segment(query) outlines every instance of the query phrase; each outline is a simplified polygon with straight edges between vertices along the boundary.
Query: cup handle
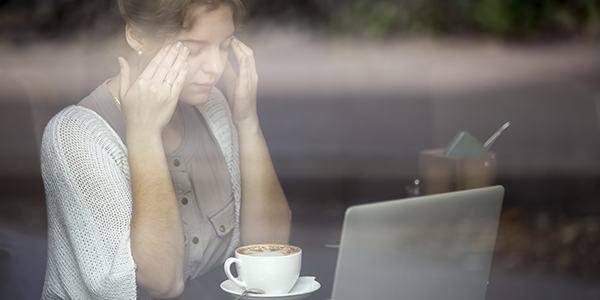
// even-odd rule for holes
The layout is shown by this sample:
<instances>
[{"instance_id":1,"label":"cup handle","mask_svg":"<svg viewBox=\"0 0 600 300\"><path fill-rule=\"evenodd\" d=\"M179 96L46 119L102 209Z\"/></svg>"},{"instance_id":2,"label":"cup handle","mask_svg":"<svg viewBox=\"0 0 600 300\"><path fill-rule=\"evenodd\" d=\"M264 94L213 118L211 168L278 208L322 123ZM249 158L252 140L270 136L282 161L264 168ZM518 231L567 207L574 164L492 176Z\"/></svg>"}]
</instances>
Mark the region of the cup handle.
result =
<instances>
[{"instance_id":1,"label":"cup handle","mask_svg":"<svg viewBox=\"0 0 600 300\"><path fill-rule=\"evenodd\" d=\"M232 273L231 272L231 265L234 263L238 264L238 266L241 266L241 261L236 258L232 257L229 257L226 261L224 265L224 269L227 276L231 281L243 287L244 288L246 288L246 284L243 282L234 277Z\"/></svg>"}]
</instances>

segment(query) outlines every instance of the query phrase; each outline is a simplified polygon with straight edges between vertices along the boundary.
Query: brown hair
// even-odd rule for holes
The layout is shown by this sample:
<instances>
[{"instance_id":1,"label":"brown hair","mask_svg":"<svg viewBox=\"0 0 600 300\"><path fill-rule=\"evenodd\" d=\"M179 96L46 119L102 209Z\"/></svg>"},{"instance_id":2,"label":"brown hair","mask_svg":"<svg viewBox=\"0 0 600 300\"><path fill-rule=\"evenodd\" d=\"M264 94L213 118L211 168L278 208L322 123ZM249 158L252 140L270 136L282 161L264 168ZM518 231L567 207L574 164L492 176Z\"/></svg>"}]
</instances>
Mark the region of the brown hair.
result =
<instances>
[{"instance_id":1,"label":"brown hair","mask_svg":"<svg viewBox=\"0 0 600 300\"><path fill-rule=\"evenodd\" d=\"M208 11L216 10L222 5L228 5L231 9L233 13L233 18L236 30L242 29L242 22L245 15L245 10L242 0L119 0L118 3L121 14L126 23L138 30L155 39L163 39L180 32L192 28L196 17L189 14L191 10L199 6L206 6Z\"/></svg>"}]
</instances>

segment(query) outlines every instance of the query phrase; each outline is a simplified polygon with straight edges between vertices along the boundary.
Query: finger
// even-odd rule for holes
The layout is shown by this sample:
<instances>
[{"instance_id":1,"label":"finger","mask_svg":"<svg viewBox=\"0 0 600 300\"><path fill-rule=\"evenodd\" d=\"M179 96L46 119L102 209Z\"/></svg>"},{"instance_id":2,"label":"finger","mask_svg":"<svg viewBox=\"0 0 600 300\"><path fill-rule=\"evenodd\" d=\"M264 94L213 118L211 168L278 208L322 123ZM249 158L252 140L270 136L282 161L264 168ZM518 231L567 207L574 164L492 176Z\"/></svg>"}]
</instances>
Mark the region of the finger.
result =
<instances>
[{"instance_id":1,"label":"finger","mask_svg":"<svg viewBox=\"0 0 600 300\"><path fill-rule=\"evenodd\" d=\"M169 70L167 74L164 79L164 82L173 86L174 83L183 66L187 59L189 53L189 49L187 47L183 47L177 57L173 65Z\"/></svg>"},{"instance_id":2,"label":"finger","mask_svg":"<svg viewBox=\"0 0 600 300\"><path fill-rule=\"evenodd\" d=\"M249 69L251 75L255 77L257 77L255 60L253 50L245 44L242 42L236 39L234 39L235 43L234 48L239 48L239 49L243 54L247 56L248 60L248 71Z\"/></svg>"},{"instance_id":3,"label":"finger","mask_svg":"<svg viewBox=\"0 0 600 300\"><path fill-rule=\"evenodd\" d=\"M245 56L241 58L240 67L240 76L238 77L236 90L236 96L245 99L248 94L249 86L248 67L248 61L247 56Z\"/></svg>"},{"instance_id":4,"label":"finger","mask_svg":"<svg viewBox=\"0 0 600 300\"><path fill-rule=\"evenodd\" d=\"M183 45L179 40L174 46L169 48L169 50L167 54L159 64L153 77L151 78L156 82L162 84L166 78L167 74L173 67L174 62L180 55L183 51L182 50Z\"/></svg>"},{"instance_id":5,"label":"finger","mask_svg":"<svg viewBox=\"0 0 600 300\"><path fill-rule=\"evenodd\" d=\"M240 41L234 37L232 41L232 49L240 66L239 69L239 77L247 77L253 72L249 72L249 67L252 67L248 65L247 60L249 54L253 54L251 49L246 46ZM242 61L246 58L246 64L244 68L242 68ZM246 80L243 84L246 86L247 82ZM238 86L242 84L241 82L238 82Z\"/></svg>"},{"instance_id":6,"label":"finger","mask_svg":"<svg viewBox=\"0 0 600 300\"><path fill-rule=\"evenodd\" d=\"M125 94L126 94L129 89L131 85L131 73L129 65L126 60L122 57L118 57L118 61L120 66L120 82L119 99L123 99Z\"/></svg>"},{"instance_id":7,"label":"finger","mask_svg":"<svg viewBox=\"0 0 600 300\"><path fill-rule=\"evenodd\" d=\"M156 72L157 68L162 60L166 57L169 52L170 48L171 50L171 45L167 45L167 46L157 53L142 72L139 77L140 78L148 79L148 80L152 79Z\"/></svg>"},{"instance_id":8,"label":"finger","mask_svg":"<svg viewBox=\"0 0 600 300\"><path fill-rule=\"evenodd\" d=\"M181 68L178 73L176 78L173 83L173 87L171 90L171 95L172 99L178 99L186 78L188 72L189 66L187 62L184 62L181 66Z\"/></svg>"},{"instance_id":9,"label":"finger","mask_svg":"<svg viewBox=\"0 0 600 300\"><path fill-rule=\"evenodd\" d=\"M231 45L231 49L232 49L238 63L238 64L242 64L241 63L242 58L246 55L240 46L240 42L241 43L237 38L233 37L232 40Z\"/></svg>"}]
</instances>

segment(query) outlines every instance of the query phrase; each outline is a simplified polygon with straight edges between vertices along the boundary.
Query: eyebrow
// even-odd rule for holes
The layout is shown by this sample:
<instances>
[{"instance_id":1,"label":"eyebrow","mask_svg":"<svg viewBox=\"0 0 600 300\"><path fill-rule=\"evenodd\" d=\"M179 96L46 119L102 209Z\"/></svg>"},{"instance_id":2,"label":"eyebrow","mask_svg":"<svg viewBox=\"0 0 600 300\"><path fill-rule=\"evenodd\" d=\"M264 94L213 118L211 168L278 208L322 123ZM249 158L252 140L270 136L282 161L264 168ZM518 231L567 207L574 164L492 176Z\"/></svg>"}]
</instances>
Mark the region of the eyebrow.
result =
<instances>
[{"instance_id":1,"label":"eyebrow","mask_svg":"<svg viewBox=\"0 0 600 300\"><path fill-rule=\"evenodd\" d=\"M185 40L179 40L183 43L187 43L204 44L208 44L209 42L205 40L187 39ZM232 34L223 39L223 41L224 41L234 36L233 32Z\"/></svg>"}]
</instances>

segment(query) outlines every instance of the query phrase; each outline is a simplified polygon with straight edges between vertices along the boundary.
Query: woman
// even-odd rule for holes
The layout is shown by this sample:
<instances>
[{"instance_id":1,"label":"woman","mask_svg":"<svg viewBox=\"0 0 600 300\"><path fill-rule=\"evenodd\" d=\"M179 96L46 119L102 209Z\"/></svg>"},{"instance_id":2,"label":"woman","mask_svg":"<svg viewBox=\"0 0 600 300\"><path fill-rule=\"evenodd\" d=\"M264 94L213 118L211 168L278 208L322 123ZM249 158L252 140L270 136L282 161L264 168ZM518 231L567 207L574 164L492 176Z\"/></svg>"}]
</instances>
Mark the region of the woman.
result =
<instances>
[{"instance_id":1,"label":"woman","mask_svg":"<svg viewBox=\"0 0 600 300\"><path fill-rule=\"evenodd\" d=\"M49 225L49 255L44 291L44 299L123 299L176 297L197 277L223 262L238 245L267 242L286 243L289 237L290 219L289 207L276 176L258 120L256 108L257 74L252 50L234 37L234 32L243 14L243 7L239 0L119 0L119 6L126 23L125 38L138 59L118 58L120 73L100 86L77 105L66 108L50 121L45 131L42 148L42 170L46 189ZM223 73L226 84L228 101L214 86ZM239 64L238 76L227 60L230 50Z\"/></svg>"}]
</instances>

